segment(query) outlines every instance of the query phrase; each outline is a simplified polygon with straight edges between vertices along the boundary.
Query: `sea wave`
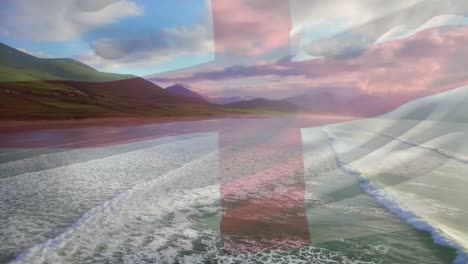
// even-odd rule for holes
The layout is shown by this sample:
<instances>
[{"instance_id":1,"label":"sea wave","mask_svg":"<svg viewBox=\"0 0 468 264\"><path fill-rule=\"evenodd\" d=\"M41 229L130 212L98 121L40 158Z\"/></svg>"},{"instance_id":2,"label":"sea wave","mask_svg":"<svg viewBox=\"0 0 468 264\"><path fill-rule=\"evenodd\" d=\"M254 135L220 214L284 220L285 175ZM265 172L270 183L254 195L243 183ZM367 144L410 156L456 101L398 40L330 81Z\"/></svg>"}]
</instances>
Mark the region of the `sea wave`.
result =
<instances>
[{"instance_id":1,"label":"sea wave","mask_svg":"<svg viewBox=\"0 0 468 264\"><path fill-rule=\"evenodd\" d=\"M220 198L215 196L219 194L219 186L214 182L210 182L208 178L196 182L186 181L193 188L187 189L180 188L182 184L177 182L177 180L187 179L188 174L192 173L194 167L200 168L202 171L201 175L205 175L213 165L213 158L217 156L217 151L213 151L193 161L187 163L181 167L168 172L162 176L140 183L85 212L84 214L57 236L42 243L33 246L17 256L11 263L42 263L43 260L61 258L57 252L66 247L70 243L78 242L80 237L85 241L91 241L96 234L110 226L123 224L117 220L120 217L126 217L125 213L130 212L127 210L137 210L135 207L141 206L145 194L152 195L150 196L159 201L157 210L160 220L166 212L176 211L179 206L183 209L190 208L200 211L213 213L219 210L217 203ZM210 210L200 210L200 203L197 207L191 203L201 202L212 209ZM144 214L137 219L143 224L146 220ZM142 214L149 211L141 210L139 212Z\"/></svg>"},{"instance_id":2,"label":"sea wave","mask_svg":"<svg viewBox=\"0 0 468 264\"><path fill-rule=\"evenodd\" d=\"M360 172L351 166L343 162L340 158L337 150L335 144L336 139L328 132L324 129L322 129L329 139L331 148L336 160L337 166L343 170L347 174L358 178L363 191L374 198L376 202L387 208L390 212L402 219L409 224L419 230L429 232L431 235L434 242L439 245L453 248L457 250L457 257L454 263L457 264L464 264L468 263L468 250L458 243L441 229L431 224L423 218L405 207L402 203L398 202L398 199L382 188L377 184L371 181L370 178Z\"/></svg>"}]
</instances>

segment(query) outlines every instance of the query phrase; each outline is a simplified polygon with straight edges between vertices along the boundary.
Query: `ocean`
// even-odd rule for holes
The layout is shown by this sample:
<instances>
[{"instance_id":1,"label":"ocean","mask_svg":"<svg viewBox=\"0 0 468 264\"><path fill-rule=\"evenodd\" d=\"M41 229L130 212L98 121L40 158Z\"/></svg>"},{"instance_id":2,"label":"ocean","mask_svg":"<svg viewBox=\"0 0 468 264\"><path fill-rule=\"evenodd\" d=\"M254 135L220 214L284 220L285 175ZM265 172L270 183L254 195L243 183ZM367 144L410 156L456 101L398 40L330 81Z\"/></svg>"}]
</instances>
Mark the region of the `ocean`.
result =
<instances>
[{"instance_id":1,"label":"ocean","mask_svg":"<svg viewBox=\"0 0 468 264\"><path fill-rule=\"evenodd\" d=\"M468 181L462 145L452 143L460 138L461 129L446 136L426 135L425 144L403 135L417 135L414 129L429 126L419 121L404 121L390 117L342 122L315 117L284 116L252 119L232 118L203 121L119 127L49 129L6 135L0 154L0 263L365 263L466 263L467 213L468 198L465 194ZM289 127L298 128L291 132Z\"/></svg>"}]
</instances>

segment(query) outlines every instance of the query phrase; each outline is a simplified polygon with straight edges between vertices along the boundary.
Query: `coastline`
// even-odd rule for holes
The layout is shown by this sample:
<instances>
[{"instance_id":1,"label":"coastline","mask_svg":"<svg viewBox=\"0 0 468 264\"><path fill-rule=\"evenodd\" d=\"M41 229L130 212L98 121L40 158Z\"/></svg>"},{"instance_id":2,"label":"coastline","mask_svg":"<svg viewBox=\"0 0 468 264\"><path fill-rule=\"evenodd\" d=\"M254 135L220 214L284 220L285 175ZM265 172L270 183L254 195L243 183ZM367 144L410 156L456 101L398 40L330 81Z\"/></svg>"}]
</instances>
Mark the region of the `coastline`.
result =
<instances>
[{"instance_id":1,"label":"coastline","mask_svg":"<svg viewBox=\"0 0 468 264\"><path fill-rule=\"evenodd\" d=\"M266 118L291 115L312 118L320 118L335 119L338 121L336 122L357 119L357 117L345 116L324 115L302 114L285 114L278 113L274 114L224 114L200 116L166 117L157 117L153 118L147 117L107 117L75 119L43 119L21 120L14 120L8 119L4 120L0 120L0 133L12 133L24 131L51 129L77 128L88 127L120 127L140 125L156 124L178 122L202 121L229 118Z\"/></svg>"},{"instance_id":2,"label":"coastline","mask_svg":"<svg viewBox=\"0 0 468 264\"><path fill-rule=\"evenodd\" d=\"M40 120L2 120L0 126L0 133L17 132L28 130L58 129L69 128L96 127L121 127L137 125L157 124L164 123L181 122L200 121L227 118L251 118L270 117L275 115L214 115L212 116L197 116L175 117L160 117L156 118L134 117L120 117L98 118L70 119L64 119L52 120L48 119Z\"/></svg>"}]
</instances>

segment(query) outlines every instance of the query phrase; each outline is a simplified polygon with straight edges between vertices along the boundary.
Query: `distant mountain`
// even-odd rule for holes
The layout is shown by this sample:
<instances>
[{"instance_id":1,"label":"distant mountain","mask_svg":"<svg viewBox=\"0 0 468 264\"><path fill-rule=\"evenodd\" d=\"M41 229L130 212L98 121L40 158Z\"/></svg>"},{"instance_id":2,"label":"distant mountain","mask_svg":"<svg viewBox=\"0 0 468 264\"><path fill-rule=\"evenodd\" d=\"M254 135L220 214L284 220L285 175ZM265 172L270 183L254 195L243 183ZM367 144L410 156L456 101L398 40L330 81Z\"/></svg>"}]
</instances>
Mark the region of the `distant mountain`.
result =
<instances>
[{"instance_id":1,"label":"distant mountain","mask_svg":"<svg viewBox=\"0 0 468 264\"><path fill-rule=\"evenodd\" d=\"M227 108L239 109L247 111L268 112L274 112L291 113L299 111L300 109L299 107L291 103L284 100L270 100L262 98L257 98L251 100L243 101L227 104L224 106Z\"/></svg>"},{"instance_id":2,"label":"distant mountain","mask_svg":"<svg viewBox=\"0 0 468 264\"><path fill-rule=\"evenodd\" d=\"M165 90L173 94L186 97L198 99L207 102L220 105L225 105L233 103L242 101L246 101L256 99L255 97L241 96L218 97L213 97L207 96L195 91L186 84L175 84L168 87Z\"/></svg>"},{"instance_id":3,"label":"distant mountain","mask_svg":"<svg viewBox=\"0 0 468 264\"><path fill-rule=\"evenodd\" d=\"M303 94L287 98L285 100L291 103L306 109L314 112L325 113L333 112L337 110L337 101L335 97L332 93L325 91L315 91L308 94Z\"/></svg>"},{"instance_id":4,"label":"distant mountain","mask_svg":"<svg viewBox=\"0 0 468 264\"><path fill-rule=\"evenodd\" d=\"M250 100L255 99L254 97L238 96L232 96L228 97L210 97L210 101L213 103L223 105L237 102Z\"/></svg>"},{"instance_id":5,"label":"distant mountain","mask_svg":"<svg viewBox=\"0 0 468 264\"><path fill-rule=\"evenodd\" d=\"M117 74L101 72L89 66L75 60L66 58L62 59L50 59L38 58L8 46L0 42L0 82L46 80L62 80L85 81L95 82L112 81L131 78L136 76L129 75Z\"/></svg>"},{"instance_id":6,"label":"distant mountain","mask_svg":"<svg viewBox=\"0 0 468 264\"><path fill-rule=\"evenodd\" d=\"M98 71L89 66L71 59L41 59L0 43L0 118L27 119L55 119L116 116L168 116L211 115L216 114L220 109L200 100L174 94L145 79L136 76L108 73Z\"/></svg>"},{"instance_id":7,"label":"distant mountain","mask_svg":"<svg viewBox=\"0 0 468 264\"><path fill-rule=\"evenodd\" d=\"M176 84L166 88L165 90L172 94L182 96L196 99L201 100L206 102L210 101L210 98L207 97L190 89L187 85L181 84Z\"/></svg>"},{"instance_id":8,"label":"distant mountain","mask_svg":"<svg viewBox=\"0 0 468 264\"><path fill-rule=\"evenodd\" d=\"M28 82L37 84L35 92L41 92L41 89L60 91L65 90L69 92L83 92L90 95L94 95L125 98L142 99L156 98L163 99L176 97L172 94L167 92L162 88L151 82L137 76L111 73L101 72L87 65L72 59L46 59L38 58L8 46L0 43L0 82L5 83L15 83L15 87L22 86L25 90Z\"/></svg>"},{"instance_id":9,"label":"distant mountain","mask_svg":"<svg viewBox=\"0 0 468 264\"><path fill-rule=\"evenodd\" d=\"M295 105L286 101L277 101L258 98L246 101L246 97L222 97L210 98L194 91L184 85L177 84L165 89L145 79L136 76L101 72L89 66L72 59L45 59L36 57L0 43L0 118L7 119L60 119L102 117L130 117L193 116L238 113L256 114L263 113L291 113L300 109Z\"/></svg>"},{"instance_id":10,"label":"distant mountain","mask_svg":"<svg viewBox=\"0 0 468 264\"><path fill-rule=\"evenodd\" d=\"M36 89L32 92L41 93L44 89L48 91L52 90L57 93L61 92L74 92L78 94L84 93L90 95L139 99L150 99L158 98L163 99L166 97L174 98L172 94L168 93L162 88L142 78L133 75L129 75L101 72L87 65L72 59L46 59L38 58L8 46L0 43L0 81L5 87L9 83L13 87L23 87L23 92L26 89ZM35 84L35 86L29 85L27 84Z\"/></svg>"},{"instance_id":11,"label":"distant mountain","mask_svg":"<svg viewBox=\"0 0 468 264\"><path fill-rule=\"evenodd\" d=\"M252 97L241 96L219 97L213 97L207 96L195 91L186 84L175 84L168 87L165 90L173 94L186 97L193 98L220 105L224 105L237 102L251 100L256 98Z\"/></svg>"}]
</instances>

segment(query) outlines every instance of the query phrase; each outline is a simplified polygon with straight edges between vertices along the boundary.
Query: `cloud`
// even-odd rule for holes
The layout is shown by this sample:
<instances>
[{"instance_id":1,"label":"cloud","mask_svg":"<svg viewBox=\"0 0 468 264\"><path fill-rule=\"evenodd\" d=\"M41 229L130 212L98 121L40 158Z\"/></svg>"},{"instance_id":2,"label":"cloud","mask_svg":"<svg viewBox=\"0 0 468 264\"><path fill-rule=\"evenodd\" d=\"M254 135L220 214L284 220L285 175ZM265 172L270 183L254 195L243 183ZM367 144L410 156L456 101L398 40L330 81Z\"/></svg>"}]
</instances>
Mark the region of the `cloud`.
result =
<instances>
[{"instance_id":1,"label":"cloud","mask_svg":"<svg viewBox=\"0 0 468 264\"><path fill-rule=\"evenodd\" d=\"M462 27L457 30L451 30L445 34L450 36L444 39L442 34L434 36L434 41L445 44L443 44L447 53L444 66L441 70L441 74L437 75L433 81L427 87L431 89L436 89L442 86L449 86L455 83L459 83L460 82L464 84L468 78L468 47L468 27Z\"/></svg>"},{"instance_id":2,"label":"cloud","mask_svg":"<svg viewBox=\"0 0 468 264\"><path fill-rule=\"evenodd\" d=\"M217 0L212 3L215 36L216 42L216 51L238 55L261 55L282 47L289 42L289 34L291 22L289 12L289 1L279 0L258 0L254 1L246 0L227 1Z\"/></svg>"},{"instance_id":3,"label":"cloud","mask_svg":"<svg viewBox=\"0 0 468 264\"><path fill-rule=\"evenodd\" d=\"M252 96L253 92L256 96L274 97L300 94L305 91L322 87L348 87L352 93L393 97L396 96L402 100L418 94L424 94L432 89L436 91L442 89L441 85L447 85L459 81L468 81L466 58L468 54L468 26L455 27L428 29L405 39L374 45L363 52L360 56L344 59L323 58L314 60L294 62L288 62L281 60L274 62L256 62L234 66L212 65L152 76L151 80L160 83L187 82L211 95L235 95ZM339 93L344 96L349 96L344 93Z\"/></svg>"},{"instance_id":4,"label":"cloud","mask_svg":"<svg viewBox=\"0 0 468 264\"><path fill-rule=\"evenodd\" d=\"M336 0L322 1L293 0L293 28L292 32L293 46L293 52L297 54L303 51L310 56L317 57L329 57L345 59L360 55L371 45L409 36L434 26L453 25L466 25L468 20L463 18L468 12L468 2L459 0L453 1L434 1L408 0L390 1L382 0L364 1L360 0L340 1Z\"/></svg>"},{"instance_id":5,"label":"cloud","mask_svg":"<svg viewBox=\"0 0 468 264\"><path fill-rule=\"evenodd\" d=\"M420 26L414 29L409 28L404 25L400 25L393 28L389 31L380 37L375 43L383 43L389 41L405 38L415 34L418 32L428 29L436 27L452 26L459 25L468 25L468 17L461 16L457 15L438 15L440 16L435 16L430 19L426 22Z\"/></svg>"},{"instance_id":6,"label":"cloud","mask_svg":"<svg viewBox=\"0 0 468 264\"><path fill-rule=\"evenodd\" d=\"M96 40L90 42L91 52L75 57L82 62L103 70L115 71L120 68L138 68L153 67L164 63L169 62L186 55L191 56L201 56L214 54L214 48L212 26L211 20L204 16L201 20L190 25L161 29L138 31L130 31L123 33L119 32L116 34L110 31L108 37L104 36Z\"/></svg>"},{"instance_id":7,"label":"cloud","mask_svg":"<svg viewBox=\"0 0 468 264\"><path fill-rule=\"evenodd\" d=\"M165 57L169 56L174 57L184 54L205 53L213 51L212 33L210 27L205 24L200 23L189 26L165 29L133 34L133 36L123 36L112 38L105 38L96 40L91 43L91 48L95 51L96 55L108 60L117 60L122 59L123 62L138 59L147 59L158 58L163 61Z\"/></svg>"},{"instance_id":8,"label":"cloud","mask_svg":"<svg viewBox=\"0 0 468 264\"><path fill-rule=\"evenodd\" d=\"M164 28L157 25L152 28L144 21L140 27L130 27L130 22L121 28L120 25L107 27L124 18L134 16L150 16L150 13L144 14L142 4L135 0L63 0L59 1L49 0L7 0L0 4L1 8L0 13L1 33L25 41L60 41L79 40L87 44L90 49L69 56L100 70L126 73L143 74L151 74L159 69L166 70L173 68L186 67L191 63L195 64L210 56L214 56L213 30L210 1L205 0L206 12L198 14L198 19L184 26L168 26ZM86 31L93 33L85 35ZM187 58L177 60L183 56Z\"/></svg>"},{"instance_id":9,"label":"cloud","mask_svg":"<svg viewBox=\"0 0 468 264\"><path fill-rule=\"evenodd\" d=\"M306 73L295 67L289 67L288 64L255 64L253 65L241 65L231 66L223 68L197 72L190 76L182 77L182 81L190 81L207 79L212 80L220 80L242 78L256 77L271 76L298 76L303 75ZM154 78L154 80L158 80L158 78Z\"/></svg>"},{"instance_id":10,"label":"cloud","mask_svg":"<svg viewBox=\"0 0 468 264\"><path fill-rule=\"evenodd\" d=\"M84 33L88 32L96 28L113 23L125 17L141 15L143 11L142 7L132 0L62 0L58 1L52 0L43 0L39 1L31 0L3 0L0 15L0 23L3 29L3 34L30 41L65 41L77 39Z\"/></svg>"}]
</instances>

